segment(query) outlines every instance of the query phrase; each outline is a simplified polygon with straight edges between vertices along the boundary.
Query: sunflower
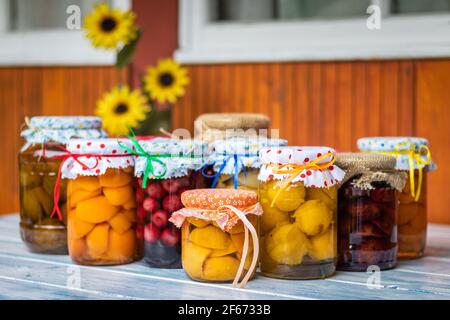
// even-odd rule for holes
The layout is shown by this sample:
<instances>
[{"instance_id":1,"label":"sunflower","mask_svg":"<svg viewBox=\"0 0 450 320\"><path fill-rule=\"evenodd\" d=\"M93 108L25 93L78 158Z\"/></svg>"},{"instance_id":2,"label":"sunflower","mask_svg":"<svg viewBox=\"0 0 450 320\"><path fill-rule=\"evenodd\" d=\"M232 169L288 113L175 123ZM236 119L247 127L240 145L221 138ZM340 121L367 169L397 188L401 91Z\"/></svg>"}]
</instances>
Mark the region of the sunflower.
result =
<instances>
[{"instance_id":1,"label":"sunflower","mask_svg":"<svg viewBox=\"0 0 450 320\"><path fill-rule=\"evenodd\" d=\"M117 49L121 45L126 45L136 38L138 29L134 23L135 17L134 13L130 11L124 11L117 9L110 8L106 2L95 6L94 10L84 19L84 28L86 32L86 37L90 39L94 47L108 49Z\"/></svg>"},{"instance_id":2,"label":"sunflower","mask_svg":"<svg viewBox=\"0 0 450 320\"><path fill-rule=\"evenodd\" d=\"M156 67L149 67L144 78L144 87L145 89L152 99L156 100L162 103L166 102L175 103L176 99L184 95L186 85L190 82L187 74L187 70L171 59L165 59L160 61L159 61Z\"/></svg>"},{"instance_id":3,"label":"sunflower","mask_svg":"<svg viewBox=\"0 0 450 320\"><path fill-rule=\"evenodd\" d=\"M104 129L113 135L119 135L129 133L129 129L138 126L140 122L146 119L147 114L151 109L141 91L137 89L133 91L130 90L128 86L115 87L111 92L106 93L97 103L97 107L96 114L102 118Z\"/></svg>"}]
</instances>

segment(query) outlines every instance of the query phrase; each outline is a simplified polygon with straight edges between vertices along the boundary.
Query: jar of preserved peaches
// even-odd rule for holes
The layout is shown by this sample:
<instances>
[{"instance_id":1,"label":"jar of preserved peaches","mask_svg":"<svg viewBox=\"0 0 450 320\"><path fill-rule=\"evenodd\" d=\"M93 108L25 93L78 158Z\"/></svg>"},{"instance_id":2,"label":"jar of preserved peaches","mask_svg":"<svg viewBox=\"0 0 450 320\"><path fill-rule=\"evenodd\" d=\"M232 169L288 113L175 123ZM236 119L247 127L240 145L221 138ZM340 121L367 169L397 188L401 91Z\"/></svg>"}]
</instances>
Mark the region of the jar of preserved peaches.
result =
<instances>
[{"instance_id":1,"label":"jar of preserved peaches","mask_svg":"<svg viewBox=\"0 0 450 320\"><path fill-rule=\"evenodd\" d=\"M378 154L356 153L338 153L336 164L347 173L338 193L338 269L349 271L366 271L369 266L377 265L382 271L395 267L397 260L397 221L398 193L404 188L406 175L395 170L396 160L393 156Z\"/></svg>"},{"instance_id":2,"label":"jar of preserved peaches","mask_svg":"<svg viewBox=\"0 0 450 320\"><path fill-rule=\"evenodd\" d=\"M426 244L427 220L427 173L437 166L432 162L428 142L425 138L411 137L371 137L369 138L363 138L358 140L358 146L360 150L365 152L387 154L396 157L396 169L403 172L407 173L407 180L404 188L399 195L398 220L398 259L418 258L423 256Z\"/></svg>"},{"instance_id":3,"label":"jar of preserved peaches","mask_svg":"<svg viewBox=\"0 0 450 320\"><path fill-rule=\"evenodd\" d=\"M20 186L20 232L23 241L32 252L50 254L67 254L66 208L66 195L65 182L62 182L58 206L62 208L62 220L50 218L54 207L53 195L57 176L61 160L58 156L63 153L62 149L70 138L98 138L107 135L101 130L102 124L100 118L94 117L70 117L48 116L46 117L35 117L26 120L27 128L22 131L21 135L25 141L18 158L19 162Z\"/></svg>"},{"instance_id":4,"label":"jar of preserved peaches","mask_svg":"<svg viewBox=\"0 0 450 320\"><path fill-rule=\"evenodd\" d=\"M194 123L196 135L200 139L211 144L217 140L222 140L237 136L256 136L260 135L267 136L270 123L270 118L264 114L252 113L206 113L197 117Z\"/></svg>"},{"instance_id":5,"label":"jar of preserved peaches","mask_svg":"<svg viewBox=\"0 0 450 320\"><path fill-rule=\"evenodd\" d=\"M259 192L260 200L264 213L261 218L261 274L271 277L286 279L305 279L324 278L333 275L336 269L337 227L336 215L337 211L337 186L344 176L344 172L334 164L335 160L335 151L327 147L281 147L263 148L260 153L261 167L259 176L260 184Z\"/></svg>"},{"instance_id":6,"label":"jar of preserved peaches","mask_svg":"<svg viewBox=\"0 0 450 320\"><path fill-rule=\"evenodd\" d=\"M178 227L182 227L182 264L187 275L193 280L208 282L232 282L236 286L244 287L247 281L254 277L259 255L258 218L262 213L262 209L258 201L257 193L249 190L219 189L200 189L182 192L181 200L184 208L174 212L170 220Z\"/></svg>"},{"instance_id":7,"label":"jar of preserved peaches","mask_svg":"<svg viewBox=\"0 0 450 320\"><path fill-rule=\"evenodd\" d=\"M211 176L205 175L213 178L212 187L223 188L230 188L257 191L259 183L257 178L261 164L259 158L259 152L261 148L275 146L287 146L287 140L277 139L269 139L264 136L255 136L253 137L233 137L228 139L215 141L212 145L213 151L209 158L209 162L213 167L214 175Z\"/></svg>"},{"instance_id":8,"label":"jar of preserved peaches","mask_svg":"<svg viewBox=\"0 0 450 320\"><path fill-rule=\"evenodd\" d=\"M61 177L68 180L67 202L68 220L68 242L69 254L74 262L85 265L112 265L129 263L142 258L143 244L143 237L136 232L137 222L134 177L134 170L135 156L127 151L122 149L119 144L124 145L129 144L128 140L122 139L71 139L67 146L67 155L61 168Z\"/></svg>"},{"instance_id":9,"label":"jar of preserved peaches","mask_svg":"<svg viewBox=\"0 0 450 320\"><path fill-rule=\"evenodd\" d=\"M140 141L136 147L138 156L135 171L137 189L136 191L138 226L139 233L144 234L144 261L152 267L165 268L181 268L181 254L180 231L168 222L172 213L182 207L180 196L184 191L199 188L206 188L210 186L210 179L203 177L200 171L205 161L207 145L199 140L158 138L148 141Z\"/></svg>"}]
</instances>

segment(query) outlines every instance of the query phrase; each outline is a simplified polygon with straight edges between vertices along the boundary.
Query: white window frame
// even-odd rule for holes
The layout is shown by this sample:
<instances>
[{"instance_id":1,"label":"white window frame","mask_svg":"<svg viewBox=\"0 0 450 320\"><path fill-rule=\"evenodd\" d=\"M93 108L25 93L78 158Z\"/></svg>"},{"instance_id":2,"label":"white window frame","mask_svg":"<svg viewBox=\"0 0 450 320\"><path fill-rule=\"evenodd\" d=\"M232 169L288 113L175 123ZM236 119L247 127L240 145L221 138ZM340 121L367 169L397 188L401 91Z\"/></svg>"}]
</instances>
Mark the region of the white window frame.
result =
<instances>
[{"instance_id":1,"label":"white window frame","mask_svg":"<svg viewBox=\"0 0 450 320\"><path fill-rule=\"evenodd\" d=\"M327 20L254 23L216 23L208 21L208 0L179 0L179 48L175 54L177 60L186 64L207 63L260 62L283 61L398 59L450 57L450 14L405 15L382 17L380 30L368 30L366 23L366 18L346 19L331 21Z\"/></svg>"},{"instance_id":2,"label":"white window frame","mask_svg":"<svg viewBox=\"0 0 450 320\"><path fill-rule=\"evenodd\" d=\"M0 0L0 66L19 66L36 65L40 66L65 65L113 65L115 62L115 52L92 48L90 41L85 38L82 30L58 30L32 31L20 32L7 30L8 22L8 0ZM131 0L113 0L112 5L125 10L131 9Z\"/></svg>"}]
</instances>

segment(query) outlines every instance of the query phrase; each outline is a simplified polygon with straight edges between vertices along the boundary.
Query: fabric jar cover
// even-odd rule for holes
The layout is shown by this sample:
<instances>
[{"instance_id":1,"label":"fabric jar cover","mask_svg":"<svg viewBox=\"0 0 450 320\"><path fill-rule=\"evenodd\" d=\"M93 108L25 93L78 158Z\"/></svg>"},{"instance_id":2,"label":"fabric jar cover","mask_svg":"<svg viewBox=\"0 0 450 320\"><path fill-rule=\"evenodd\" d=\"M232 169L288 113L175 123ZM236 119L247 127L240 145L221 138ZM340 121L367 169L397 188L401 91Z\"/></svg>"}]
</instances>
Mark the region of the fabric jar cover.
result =
<instances>
[{"instance_id":1,"label":"fabric jar cover","mask_svg":"<svg viewBox=\"0 0 450 320\"><path fill-rule=\"evenodd\" d=\"M59 144L64 145L68 143L70 139L75 138L92 139L108 137L107 136L106 132L102 130L102 122L100 118L91 116L40 116L30 118L27 122L27 128L22 131L20 135L24 138L26 142L22 149L24 151L34 144L44 144L50 142L55 142Z\"/></svg>"},{"instance_id":2,"label":"fabric jar cover","mask_svg":"<svg viewBox=\"0 0 450 320\"><path fill-rule=\"evenodd\" d=\"M396 169L401 170L410 170L408 150L418 153L420 152L420 159L427 163L427 154L420 151L422 147L428 148L429 144L428 139L417 137L367 137L358 139L357 144L359 150L364 152L383 153L391 154L397 158ZM432 160L428 165L419 163L414 158L413 160L414 169L422 168L426 168L430 171L434 170L437 166ZM404 153L402 154L395 154L396 150ZM414 147L414 151L410 149Z\"/></svg>"},{"instance_id":3,"label":"fabric jar cover","mask_svg":"<svg viewBox=\"0 0 450 320\"><path fill-rule=\"evenodd\" d=\"M395 170L396 160L393 156L381 154L357 153L337 153L336 158L336 165L343 169L346 173L345 177L341 184L342 185L348 181L353 180L350 184L362 190L371 190L375 189L372 183L375 182L386 182L390 187L400 191L403 189L406 181L406 173L404 172Z\"/></svg>"},{"instance_id":4,"label":"fabric jar cover","mask_svg":"<svg viewBox=\"0 0 450 320\"><path fill-rule=\"evenodd\" d=\"M261 164L259 156L260 150L265 147L269 147L286 146L288 142L282 139L272 139L262 136L258 136L256 137L235 137L222 140L218 140L213 143L213 151L210 156L208 163L213 164L215 173L220 171L220 174L235 174L235 166L238 166L237 171L239 173L245 168L260 168ZM235 163L234 158L235 154L237 157L237 163Z\"/></svg>"},{"instance_id":5,"label":"fabric jar cover","mask_svg":"<svg viewBox=\"0 0 450 320\"><path fill-rule=\"evenodd\" d=\"M292 173L277 173L278 167L283 166L283 171L294 170L299 167L301 171L292 179L291 183L302 182L306 187L319 188L330 187L339 184L345 176L345 172L333 163L336 153L333 149L328 147L296 146L291 146L287 147L271 147L263 148L260 152L260 160L262 164L258 178L261 181L265 182L273 180L286 180L291 177ZM330 163L327 167L316 170L313 164L317 158L322 157L329 153L330 155L317 162L318 166Z\"/></svg>"},{"instance_id":6,"label":"fabric jar cover","mask_svg":"<svg viewBox=\"0 0 450 320\"><path fill-rule=\"evenodd\" d=\"M132 143L127 139L103 138L101 139L71 139L66 147L68 152L62 166L61 170L62 178L74 179L80 176L99 176L105 174L106 170L110 168L119 169L123 169L135 166L135 156L120 147L119 142L133 149Z\"/></svg>"},{"instance_id":7,"label":"fabric jar cover","mask_svg":"<svg viewBox=\"0 0 450 320\"><path fill-rule=\"evenodd\" d=\"M201 169L207 159L207 144L199 140L187 139L156 138L148 141L139 141L139 144L145 152L159 160L153 162L154 175L149 174L149 179L167 179L180 177L188 175L188 170L197 170ZM135 176L139 178L143 176L150 158L143 156L137 156L135 166ZM158 157L158 155L166 155L166 157Z\"/></svg>"}]
</instances>

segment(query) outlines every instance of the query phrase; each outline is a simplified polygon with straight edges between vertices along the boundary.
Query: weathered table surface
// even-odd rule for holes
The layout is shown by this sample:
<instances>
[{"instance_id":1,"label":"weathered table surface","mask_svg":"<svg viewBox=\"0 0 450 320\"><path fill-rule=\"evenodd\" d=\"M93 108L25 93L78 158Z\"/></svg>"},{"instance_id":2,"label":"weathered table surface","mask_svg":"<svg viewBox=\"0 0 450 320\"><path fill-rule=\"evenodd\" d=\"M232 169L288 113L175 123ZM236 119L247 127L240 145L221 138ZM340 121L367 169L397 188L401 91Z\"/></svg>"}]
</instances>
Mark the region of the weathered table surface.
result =
<instances>
[{"instance_id":1,"label":"weathered table surface","mask_svg":"<svg viewBox=\"0 0 450 320\"><path fill-rule=\"evenodd\" d=\"M423 259L408 261L401 261L396 269L381 272L379 286L367 286L369 274L363 273L339 272L333 277L323 280L293 281L272 279L261 276L250 282L246 289L236 289L228 284L213 284L190 281L182 270L153 269L140 262L127 265L110 267L91 267L74 265L68 256L41 255L28 252L20 239L18 228L18 215L0 216L0 299L188 299L365 299L450 299L450 226L438 225L430 225L426 255Z\"/></svg>"}]
</instances>

